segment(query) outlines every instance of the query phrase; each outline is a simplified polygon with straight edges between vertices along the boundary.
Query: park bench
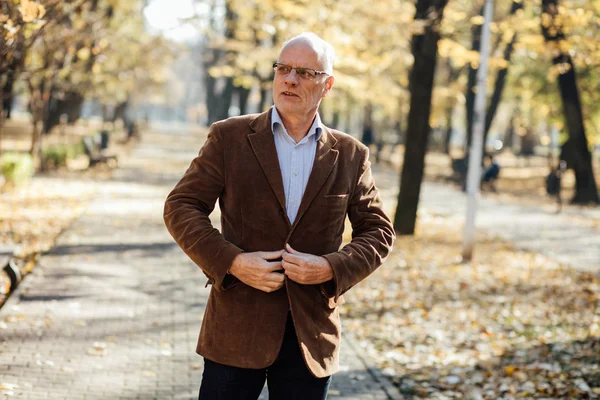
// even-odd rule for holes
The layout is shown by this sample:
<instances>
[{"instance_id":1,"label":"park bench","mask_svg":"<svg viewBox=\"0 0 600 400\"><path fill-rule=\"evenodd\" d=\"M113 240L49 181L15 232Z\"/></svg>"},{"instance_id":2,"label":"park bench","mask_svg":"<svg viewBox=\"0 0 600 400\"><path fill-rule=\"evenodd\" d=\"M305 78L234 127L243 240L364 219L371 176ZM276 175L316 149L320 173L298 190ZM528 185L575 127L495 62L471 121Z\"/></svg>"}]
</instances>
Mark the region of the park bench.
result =
<instances>
[{"instance_id":1,"label":"park bench","mask_svg":"<svg viewBox=\"0 0 600 400\"><path fill-rule=\"evenodd\" d=\"M118 159L117 155L109 153L105 149L101 149L101 146L95 142L93 136L87 136L82 139L83 143L84 151L89 160L89 166L92 167L99 163L103 163L107 165L112 168L118 166Z\"/></svg>"},{"instance_id":2,"label":"park bench","mask_svg":"<svg viewBox=\"0 0 600 400\"><path fill-rule=\"evenodd\" d=\"M15 245L5 244L0 243L0 266L1 270L9 277L11 285L11 290L15 288L21 280L21 275L19 267L16 264L13 257L15 248Z\"/></svg>"}]
</instances>

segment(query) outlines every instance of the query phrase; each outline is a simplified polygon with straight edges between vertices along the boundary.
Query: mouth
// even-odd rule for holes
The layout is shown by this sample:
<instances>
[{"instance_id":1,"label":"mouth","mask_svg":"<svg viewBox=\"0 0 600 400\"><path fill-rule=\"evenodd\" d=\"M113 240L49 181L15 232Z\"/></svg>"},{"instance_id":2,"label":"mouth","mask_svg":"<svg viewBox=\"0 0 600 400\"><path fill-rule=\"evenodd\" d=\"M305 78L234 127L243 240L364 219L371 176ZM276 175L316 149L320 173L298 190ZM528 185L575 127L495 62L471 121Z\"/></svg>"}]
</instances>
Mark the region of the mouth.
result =
<instances>
[{"instance_id":1,"label":"mouth","mask_svg":"<svg viewBox=\"0 0 600 400\"><path fill-rule=\"evenodd\" d=\"M288 97L297 97L299 96L291 92L285 91L281 93L283 96Z\"/></svg>"}]
</instances>

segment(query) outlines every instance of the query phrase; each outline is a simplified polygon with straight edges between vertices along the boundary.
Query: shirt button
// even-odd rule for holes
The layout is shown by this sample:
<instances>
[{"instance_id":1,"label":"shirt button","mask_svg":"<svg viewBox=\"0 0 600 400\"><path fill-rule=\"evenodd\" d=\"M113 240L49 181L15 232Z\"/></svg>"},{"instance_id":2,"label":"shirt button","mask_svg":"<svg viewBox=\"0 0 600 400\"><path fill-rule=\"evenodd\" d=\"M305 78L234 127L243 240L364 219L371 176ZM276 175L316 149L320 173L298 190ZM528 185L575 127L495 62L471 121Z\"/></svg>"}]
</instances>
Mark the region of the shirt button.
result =
<instances>
[{"instance_id":1,"label":"shirt button","mask_svg":"<svg viewBox=\"0 0 600 400\"><path fill-rule=\"evenodd\" d=\"M296 172L293 173L294 176L298 176L298 173Z\"/></svg>"}]
</instances>

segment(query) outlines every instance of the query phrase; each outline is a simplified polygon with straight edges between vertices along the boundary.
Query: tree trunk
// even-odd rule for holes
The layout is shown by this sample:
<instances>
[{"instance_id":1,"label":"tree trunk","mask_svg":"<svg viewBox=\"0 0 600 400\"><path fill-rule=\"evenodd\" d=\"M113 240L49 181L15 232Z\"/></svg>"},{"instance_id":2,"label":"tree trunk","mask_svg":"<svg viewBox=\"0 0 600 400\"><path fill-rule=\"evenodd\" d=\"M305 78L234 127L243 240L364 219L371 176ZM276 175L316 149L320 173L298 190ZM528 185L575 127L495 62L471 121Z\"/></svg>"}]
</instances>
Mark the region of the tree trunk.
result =
<instances>
[{"instance_id":1,"label":"tree trunk","mask_svg":"<svg viewBox=\"0 0 600 400\"><path fill-rule=\"evenodd\" d=\"M0 111L0 156L2 153L2 139L3 135L4 117L4 113L1 109ZM3 90L1 84L0 86L0 98L2 98L3 94Z\"/></svg>"},{"instance_id":2,"label":"tree trunk","mask_svg":"<svg viewBox=\"0 0 600 400\"><path fill-rule=\"evenodd\" d=\"M12 110L13 102L13 88L15 80L15 72L9 69L6 75L6 81L0 97L2 100L2 110L5 113L6 119L10 119Z\"/></svg>"},{"instance_id":3,"label":"tree trunk","mask_svg":"<svg viewBox=\"0 0 600 400\"><path fill-rule=\"evenodd\" d=\"M216 93L215 92L218 79L210 75L209 71L211 67L216 66L221 55L220 50L215 48L208 48L205 52L204 60L203 61L205 77L206 102L207 112L207 122L209 126L218 120L219 106Z\"/></svg>"},{"instance_id":4,"label":"tree trunk","mask_svg":"<svg viewBox=\"0 0 600 400\"><path fill-rule=\"evenodd\" d=\"M455 107L451 106L447 108L446 113L447 126L446 127L446 132L444 140L444 153L448 155L450 155L450 143L452 138L453 126L453 120L454 108Z\"/></svg>"},{"instance_id":5,"label":"tree trunk","mask_svg":"<svg viewBox=\"0 0 600 400\"><path fill-rule=\"evenodd\" d=\"M374 125L373 127L372 114L373 108L372 103L368 102L365 106L364 111L363 125L363 129L361 138L361 142L367 146L369 146L375 142Z\"/></svg>"},{"instance_id":6,"label":"tree trunk","mask_svg":"<svg viewBox=\"0 0 600 400\"><path fill-rule=\"evenodd\" d=\"M125 125L128 123L126 115L129 104L129 100L125 101L120 103L115 107L111 120L113 123L120 119L122 120Z\"/></svg>"},{"instance_id":7,"label":"tree trunk","mask_svg":"<svg viewBox=\"0 0 600 400\"><path fill-rule=\"evenodd\" d=\"M215 96L216 79L207 72L206 73L205 85L206 89L206 104L208 116L208 125L210 125L218 120L217 116L218 112L218 104L216 94Z\"/></svg>"},{"instance_id":8,"label":"tree trunk","mask_svg":"<svg viewBox=\"0 0 600 400\"><path fill-rule=\"evenodd\" d=\"M340 120L340 111L335 111L333 114L333 116L330 127L334 129L338 129L339 124Z\"/></svg>"},{"instance_id":9,"label":"tree trunk","mask_svg":"<svg viewBox=\"0 0 600 400\"><path fill-rule=\"evenodd\" d=\"M512 150L514 146L515 126L515 112L517 111L514 111L510 119L508 128L505 135L503 148L509 148Z\"/></svg>"},{"instance_id":10,"label":"tree trunk","mask_svg":"<svg viewBox=\"0 0 600 400\"><path fill-rule=\"evenodd\" d=\"M60 100L51 95L48 101L48 109L44 116L43 120L42 129L42 134L48 134L53 127L59 124L60 120L60 115L59 104Z\"/></svg>"},{"instance_id":11,"label":"tree trunk","mask_svg":"<svg viewBox=\"0 0 600 400\"><path fill-rule=\"evenodd\" d=\"M31 155L35 165L39 165L40 169L44 168L42 160L42 132L39 128L39 124L43 118L44 109L43 111L44 106L41 100L37 99L32 99L31 102L32 128L32 137L30 151L30 155Z\"/></svg>"},{"instance_id":12,"label":"tree trunk","mask_svg":"<svg viewBox=\"0 0 600 400\"><path fill-rule=\"evenodd\" d=\"M450 99L448 105L446 109L446 131L444 139L444 145L443 150L445 154L450 155L450 143L452 138L453 128L453 122L454 110L456 103L455 99ZM451 59L447 59L446 63L446 67L448 70L448 88L457 80L461 73L461 69L455 69L452 64Z\"/></svg>"},{"instance_id":13,"label":"tree trunk","mask_svg":"<svg viewBox=\"0 0 600 400\"><path fill-rule=\"evenodd\" d=\"M499 70L496 77L494 89L489 106L487 110L484 131L483 145L484 154L488 134L502 96L508 71L508 67ZM466 130L467 140L466 154L468 153L471 145L473 130L473 122L475 98L475 94L474 90L476 86L477 69L470 67L469 70L466 99L467 132ZM475 25L472 29L473 38L472 41L472 50L479 52L480 50L481 25ZM517 39L516 33L504 50L504 59L509 62ZM519 9L523 9L520 1L513 1L511 6L510 15L514 15ZM483 6L480 14L483 15Z\"/></svg>"},{"instance_id":14,"label":"tree trunk","mask_svg":"<svg viewBox=\"0 0 600 400\"><path fill-rule=\"evenodd\" d=\"M404 159L401 175L400 188L394 222L396 233L402 235L414 235L421 186L424 170L424 161L430 129L429 120L437 55L438 41L440 37L439 29L447 0L417 0L415 20L428 21L429 23L422 34L414 34L411 45L414 62L410 75L409 88L411 95Z\"/></svg>"},{"instance_id":15,"label":"tree trunk","mask_svg":"<svg viewBox=\"0 0 600 400\"><path fill-rule=\"evenodd\" d=\"M272 89L268 87L263 87L264 83L262 85L261 83L260 95L259 106L258 111L261 112L266 111L270 106L270 104L268 104L269 97L269 93L270 93Z\"/></svg>"},{"instance_id":16,"label":"tree trunk","mask_svg":"<svg viewBox=\"0 0 600 400\"><path fill-rule=\"evenodd\" d=\"M102 116L102 120L103 122L107 122L110 121L111 117L111 115L109 115L112 110L108 105L104 104L102 104L102 112L101 110Z\"/></svg>"},{"instance_id":17,"label":"tree trunk","mask_svg":"<svg viewBox=\"0 0 600 400\"><path fill-rule=\"evenodd\" d=\"M41 151L41 131L42 130L38 129L39 121L34 117L32 117L32 138L30 150L30 154L34 160L39 160L41 159L40 155Z\"/></svg>"},{"instance_id":18,"label":"tree trunk","mask_svg":"<svg viewBox=\"0 0 600 400\"><path fill-rule=\"evenodd\" d=\"M268 98L269 90L268 88L261 88L260 93L260 98L258 111L261 112L266 111L267 107L268 109L267 102Z\"/></svg>"},{"instance_id":19,"label":"tree trunk","mask_svg":"<svg viewBox=\"0 0 600 400\"><path fill-rule=\"evenodd\" d=\"M569 53L562 50L566 39L558 12L558 0L542 0L542 32L546 42L550 44L554 52L553 65L560 69L562 73L558 77L558 83L563 106L563 110L569 135L569 141L574 152L575 160L568 167L574 169L576 180L576 189L575 194L571 202L579 204L592 203L600 203L593 169L592 160L585 131L582 108L579 95L573 61ZM545 21L543 14L550 15L549 19Z\"/></svg>"},{"instance_id":20,"label":"tree trunk","mask_svg":"<svg viewBox=\"0 0 600 400\"><path fill-rule=\"evenodd\" d=\"M487 140L488 134L499 105L505 85L507 74L515 44L517 40L517 34L515 33L508 44L506 46L503 55L508 64L506 68L499 69L496 76L494 91L491 97L490 103L486 115L483 142L483 153L485 153L485 145ZM514 15L520 9L522 9L522 2L513 1L510 12L510 15Z\"/></svg>"},{"instance_id":21,"label":"tree trunk","mask_svg":"<svg viewBox=\"0 0 600 400\"><path fill-rule=\"evenodd\" d=\"M216 82L209 82L207 85L207 106L209 109L209 124L224 119L228 118L231 105L234 88L233 83L233 77L224 77L225 83L223 89L219 94L215 93ZM238 17L233 8L232 0L225 0L225 30L224 35L226 40L235 38L235 31ZM213 49L212 57L209 57L210 61L210 66L219 65L219 62L224 58L229 65L233 64L236 57L236 53L232 51L226 52L220 49ZM208 77L209 66L205 69Z\"/></svg>"},{"instance_id":22,"label":"tree trunk","mask_svg":"<svg viewBox=\"0 0 600 400\"><path fill-rule=\"evenodd\" d=\"M347 97L345 115L345 131L349 133L352 129L352 122L353 110L355 106L354 102L351 96L348 93Z\"/></svg>"},{"instance_id":23,"label":"tree trunk","mask_svg":"<svg viewBox=\"0 0 600 400\"><path fill-rule=\"evenodd\" d=\"M251 92L250 88L239 87L238 90L239 101L240 115L246 115L247 113L248 100Z\"/></svg>"},{"instance_id":24,"label":"tree trunk","mask_svg":"<svg viewBox=\"0 0 600 400\"><path fill-rule=\"evenodd\" d=\"M569 140L572 141L576 156L575 162L568 166L573 169L575 173L576 182L575 187L575 195L570 202L578 204L594 203L599 204L600 200L594 175L592 160L586 136L578 90L576 83L576 77L573 63L571 57L567 53L553 59L553 64L559 64L563 63L569 65L569 70L558 78L561 97L563 102L563 110L567 124L569 135Z\"/></svg>"},{"instance_id":25,"label":"tree trunk","mask_svg":"<svg viewBox=\"0 0 600 400\"><path fill-rule=\"evenodd\" d=\"M234 89L233 82L233 78L227 76L226 81L224 88L219 97L218 104L218 112L216 116L216 121L225 119L229 117L229 110L231 106L233 93Z\"/></svg>"},{"instance_id":26,"label":"tree trunk","mask_svg":"<svg viewBox=\"0 0 600 400\"><path fill-rule=\"evenodd\" d=\"M63 99L58 99L52 96L49 101L49 110L47 115L44 119L43 128L43 133L46 134L50 132L53 128L59 124L61 115L66 114L67 116L67 122L71 124L75 122L79 119L84 99L78 92L68 92Z\"/></svg>"},{"instance_id":27,"label":"tree trunk","mask_svg":"<svg viewBox=\"0 0 600 400\"><path fill-rule=\"evenodd\" d=\"M19 72L22 70L25 57L24 55L25 51L25 37L24 30L20 29L15 39L15 43L11 60L6 69L6 79L3 91L4 95L0 97L2 100L2 108L6 113L6 118L10 120L12 110L14 95L14 84L17 80L19 76ZM1 43L5 43L3 37Z\"/></svg>"}]
</instances>

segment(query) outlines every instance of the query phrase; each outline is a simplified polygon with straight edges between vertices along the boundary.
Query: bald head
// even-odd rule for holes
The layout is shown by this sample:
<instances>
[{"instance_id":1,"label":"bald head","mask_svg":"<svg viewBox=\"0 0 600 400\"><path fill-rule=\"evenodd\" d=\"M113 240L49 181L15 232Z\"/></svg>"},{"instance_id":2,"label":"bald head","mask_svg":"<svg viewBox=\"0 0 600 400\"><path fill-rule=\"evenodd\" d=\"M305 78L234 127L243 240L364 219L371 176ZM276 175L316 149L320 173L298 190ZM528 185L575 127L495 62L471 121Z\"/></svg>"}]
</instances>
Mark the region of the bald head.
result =
<instances>
[{"instance_id":1,"label":"bald head","mask_svg":"<svg viewBox=\"0 0 600 400\"><path fill-rule=\"evenodd\" d=\"M335 51L331 45L313 33L309 32L305 32L292 38L284 43L282 47L282 51L288 47L302 45L309 47L316 53L318 62L322 65L322 70L330 75L333 75L333 65L335 58Z\"/></svg>"}]
</instances>

